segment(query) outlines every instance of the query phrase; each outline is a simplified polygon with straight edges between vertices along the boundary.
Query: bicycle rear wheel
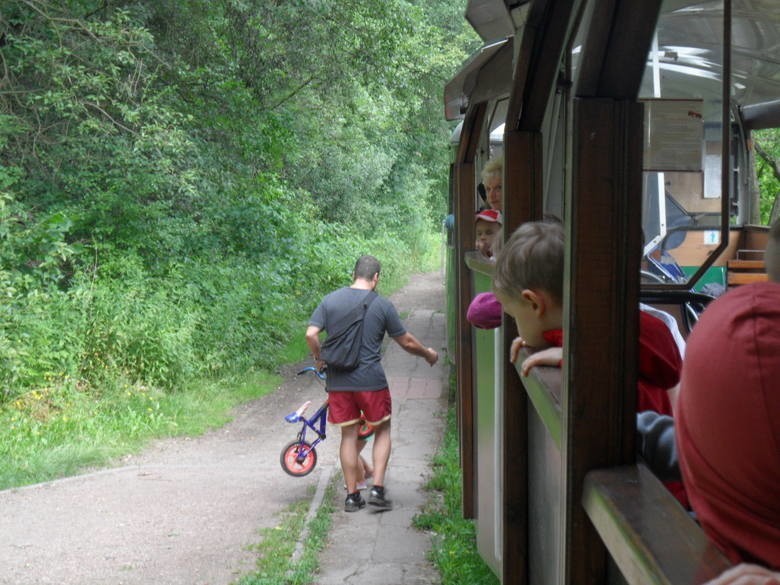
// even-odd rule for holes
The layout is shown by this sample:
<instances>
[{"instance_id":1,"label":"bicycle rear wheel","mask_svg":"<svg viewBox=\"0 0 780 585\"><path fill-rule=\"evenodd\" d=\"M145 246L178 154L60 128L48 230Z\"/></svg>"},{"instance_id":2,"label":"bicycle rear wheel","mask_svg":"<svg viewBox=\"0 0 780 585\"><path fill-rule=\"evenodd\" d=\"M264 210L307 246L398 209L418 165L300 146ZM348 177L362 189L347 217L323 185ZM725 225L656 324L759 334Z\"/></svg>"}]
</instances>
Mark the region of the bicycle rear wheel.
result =
<instances>
[{"instance_id":1,"label":"bicycle rear wheel","mask_svg":"<svg viewBox=\"0 0 780 585\"><path fill-rule=\"evenodd\" d=\"M284 471L290 475L296 477L302 477L309 474L313 470L317 463L317 454L315 449L308 442L296 440L290 443L283 448L280 455L280 462Z\"/></svg>"},{"instance_id":2,"label":"bicycle rear wheel","mask_svg":"<svg viewBox=\"0 0 780 585\"><path fill-rule=\"evenodd\" d=\"M365 420L361 420L359 424L358 435L358 440L366 440L371 437L374 433L374 427L368 424Z\"/></svg>"}]
</instances>

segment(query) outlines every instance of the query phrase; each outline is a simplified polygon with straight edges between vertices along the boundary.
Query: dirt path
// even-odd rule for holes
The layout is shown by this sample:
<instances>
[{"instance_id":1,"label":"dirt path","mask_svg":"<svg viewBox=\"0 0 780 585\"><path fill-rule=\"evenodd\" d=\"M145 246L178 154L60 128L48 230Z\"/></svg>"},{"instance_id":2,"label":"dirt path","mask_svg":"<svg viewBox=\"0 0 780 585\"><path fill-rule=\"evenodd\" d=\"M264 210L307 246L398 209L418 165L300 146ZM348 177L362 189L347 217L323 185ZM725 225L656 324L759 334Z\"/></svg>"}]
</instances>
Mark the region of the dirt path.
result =
<instances>
[{"instance_id":1,"label":"dirt path","mask_svg":"<svg viewBox=\"0 0 780 585\"><path fill-rule=\"evenodd\" d=\"M328 440L318 448L319 466L308 478L290 478L281 470L278 460L281 447L294 437L296 429L282 418L308 398L316 403L325 396L320 385L312 376L296 378L292 367L283 372L285 381L276 392L237 409L234 422L198 438L162 440L140 455L123 459L120 466L66 479L0 492L0 585L120 585L227 585L254 567L254 554L246 548L260 540L258 530L275 525L277 514L292 503L307 497L309 488L316 485L320 474L335 462L338 440ZM392 297L400 312L440 301L441 275L436 273L415 276L407 287Z\"/></svg>"}]
</instances>

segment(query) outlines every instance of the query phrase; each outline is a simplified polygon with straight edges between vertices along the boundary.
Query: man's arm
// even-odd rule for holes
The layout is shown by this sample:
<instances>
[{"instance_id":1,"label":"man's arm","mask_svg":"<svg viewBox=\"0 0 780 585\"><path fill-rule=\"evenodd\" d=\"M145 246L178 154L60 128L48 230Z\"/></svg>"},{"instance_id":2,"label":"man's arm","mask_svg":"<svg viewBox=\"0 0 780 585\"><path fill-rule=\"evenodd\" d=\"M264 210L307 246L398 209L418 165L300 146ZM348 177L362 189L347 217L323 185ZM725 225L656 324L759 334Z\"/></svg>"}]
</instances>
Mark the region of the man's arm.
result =
<instances>
[{"instance_id":1,"label":"man's arm","mask_svg":"<svg viewBox=\"0 0 780 585\"><path fill-rule=\"evenodd\" d=\"M403 349L409 353L424 358L432 367L438 360L438 354L433 348L423 346L411 333L407 332L399 336L393 338Z\"/></svg>"},{"instance_id":2,"label":"man's arm","mask_svg":"<svg viewBox=\"0 0 780 585\"><path fill-rule=\"evenodd\" d=\"M308 325L305 336L306 342L315 361L315 366L319 371L326 365L320 358L320 351L321 347L319 339L319 334L322 328L312 325Z\"/></svg>"}]
</instances>

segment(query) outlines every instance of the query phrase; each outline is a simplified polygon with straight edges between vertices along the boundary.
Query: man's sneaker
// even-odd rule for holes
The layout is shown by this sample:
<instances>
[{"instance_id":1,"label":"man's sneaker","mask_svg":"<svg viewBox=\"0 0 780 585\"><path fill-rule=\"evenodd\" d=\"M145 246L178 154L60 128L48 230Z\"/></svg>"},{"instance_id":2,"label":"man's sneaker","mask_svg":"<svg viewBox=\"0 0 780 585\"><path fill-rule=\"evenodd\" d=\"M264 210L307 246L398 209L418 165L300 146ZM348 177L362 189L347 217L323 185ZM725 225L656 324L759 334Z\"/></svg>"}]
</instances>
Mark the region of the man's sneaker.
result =
<instances>
[{"instance_id":1,"label":"man's sneaker","mask_svg":"<svg viewBox=\"0 0 780 585\"><path fill-rule=\"evenodd\" d=\"M369 504L377 508L377 511L385 511L392 510L393 506L392 501L386 498L385 490L383 486L375 486L371 488L369 496Z\"/></svg>"},{"instance_id":2,"label":"man's sneaker","mask_svg":"<svg viewBox=\"0 0 780 585\"><path fill-rule=\"evenodd\" d=\"M345 501L345 512L356 512L365 507L366 503L365 499L361 496L360 492L357 492L353 494L348 494Z\"/></svg>"}]
</instances>

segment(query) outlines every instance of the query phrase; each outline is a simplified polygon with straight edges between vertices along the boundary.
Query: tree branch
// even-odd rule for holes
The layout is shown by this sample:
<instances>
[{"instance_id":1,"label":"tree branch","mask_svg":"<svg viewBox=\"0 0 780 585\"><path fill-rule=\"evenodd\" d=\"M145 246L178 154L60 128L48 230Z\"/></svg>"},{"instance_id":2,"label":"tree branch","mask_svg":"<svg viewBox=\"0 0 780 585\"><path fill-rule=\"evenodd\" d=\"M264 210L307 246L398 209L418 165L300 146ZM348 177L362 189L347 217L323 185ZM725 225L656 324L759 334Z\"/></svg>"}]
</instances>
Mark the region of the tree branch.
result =
<instances>
[{"instance_id":1,"label":"tree branch","mask_svg":"<svg viewBox=\"0 0 780 585\"><path fill-rule=\"evenodd\" d=\"M771 168L773 172L774 177L780 182L780 166L778 166L777 160L772 158L770 154L762 147L758 141L754 140L754 145L756 152Z\"/></svg>"},{"instance_id":2,"label":"tree branch","mask_svg":"<svg viewBox=\"0 0 780 585\"><path fill-rule=\"evenodd\" d=\"M279 107L291 99L305 88L314 81L315 77L311 77L294 89L286 96L270 107L270 111L272 111Z\"/></svg>"},{"instance_id":3,"label":"tree branch","mask_svg":"<svg viewBox=\"0 0 780 585\"><path fill-rule=\"evenodd\" d=\"M118 127L134 135L139 135L136 131L122 124L113 118L111 115L98 105L92 102L84 101L82 103L95 109L104 115L113 124Z\"/></svg>"}]
</instances>

